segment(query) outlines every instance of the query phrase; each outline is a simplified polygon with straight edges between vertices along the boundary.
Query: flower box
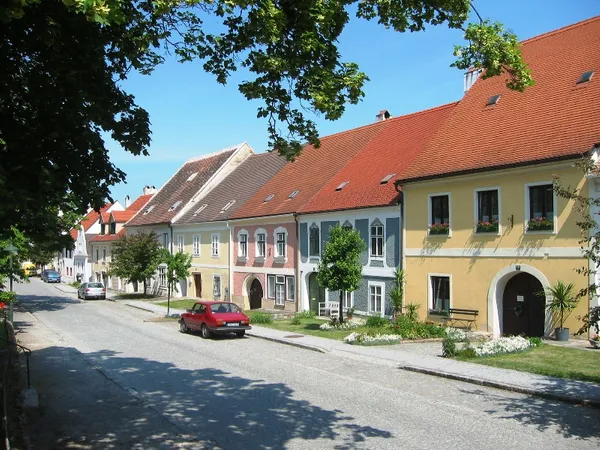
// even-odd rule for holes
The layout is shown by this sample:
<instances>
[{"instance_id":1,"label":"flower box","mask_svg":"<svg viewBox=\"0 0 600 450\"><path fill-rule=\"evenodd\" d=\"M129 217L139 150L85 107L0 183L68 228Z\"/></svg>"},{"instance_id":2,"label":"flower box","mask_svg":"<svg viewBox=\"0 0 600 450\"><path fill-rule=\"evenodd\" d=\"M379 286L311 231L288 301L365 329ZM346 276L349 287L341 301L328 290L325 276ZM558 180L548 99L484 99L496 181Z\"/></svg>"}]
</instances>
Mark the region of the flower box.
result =
<instances>
[{"instance_id":1,"label":"flower box","mask_svg":"<svg viewBox=\"0 0 600 450\"><path fill-rule=\"evenodd\" d=\"M443 224L434 224L429 226L429 235L448 235L449 233L450 228L449 224L445 223L441 223Z\"/></svg>"},{"instance_id":2,"label":"flower box","mask_svg":"<svg viewBox=\"0 0 600 450\"><path fill-rule=\"evenodd\" d=\"M527 231L546 231L550 230L550 231L554 229L554 220L542 217L535 219L530 219L527 224Z\"/></svg>"},{"instance_id":3,"label":"flower box","mask_svg":"<svg viewBox=\"0 0 600 450\"><path fill-rule=\"evenodd\" d=\"M478 221L478 222L476 226L476 232L479 233L497 233L499 229L499 221L497 220L494 220L490 221Z\"/></svg>"}]
</instances>

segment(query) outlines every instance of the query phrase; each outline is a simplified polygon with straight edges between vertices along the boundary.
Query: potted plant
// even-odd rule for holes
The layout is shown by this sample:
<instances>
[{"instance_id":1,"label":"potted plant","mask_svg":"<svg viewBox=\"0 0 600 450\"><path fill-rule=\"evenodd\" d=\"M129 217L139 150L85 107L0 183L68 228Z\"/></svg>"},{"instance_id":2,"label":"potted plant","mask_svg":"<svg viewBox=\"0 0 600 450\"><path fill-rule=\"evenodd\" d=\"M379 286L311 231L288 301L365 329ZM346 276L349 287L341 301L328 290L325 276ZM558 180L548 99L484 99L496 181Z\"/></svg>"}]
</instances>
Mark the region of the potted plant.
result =
<instances>
[{"instance_id":1,"label":"potted plant","mask_svg":"<svg viewBox=\"0 0 600 450\"><path fill-rule=\"evenodd\" d=\"M347 311L347 319L350 320L353 318L354 308L355 307L349 307Z\"/></svg>"},{"instance_id":2,"label":"potted plant","mask_svg":"<svg viewBox=\"0 0 600 450\"><path fill-rule=\"evenodd\" d=\"M574 309L578 302L578 299L575 292L575 286L572 282L567 284L560 280L558 280L555 284L547 288L545 293L546 293L551 297L551 301L545 306L553 315L557 314L559 319L559 327L555 329L555 339L558 341L568 341L569 335L569 329L564 327L565 313L567 316Z\"/></svg>"},{"instance_id":3,"label":"potted plant","mask_svg":"<svg viewBox=\"0 0 600 450\"><path fill-rule=\"evenodd\" d=\"M592 346L596 348L600 348L600 336L599 334L595 334L589 341Z\"/></svg>"},{"instance_id":4,"label":"potted plant","mask_svg":"<svg viewBox=\"0 0 600 450\"><path fill-rule=\"evenodd\" d=\"M448 235L449 233L449 229L450 227L448 223L439 223L437 224L433 224L429 226L429 235Z\"/></svg>"}]
</instances>

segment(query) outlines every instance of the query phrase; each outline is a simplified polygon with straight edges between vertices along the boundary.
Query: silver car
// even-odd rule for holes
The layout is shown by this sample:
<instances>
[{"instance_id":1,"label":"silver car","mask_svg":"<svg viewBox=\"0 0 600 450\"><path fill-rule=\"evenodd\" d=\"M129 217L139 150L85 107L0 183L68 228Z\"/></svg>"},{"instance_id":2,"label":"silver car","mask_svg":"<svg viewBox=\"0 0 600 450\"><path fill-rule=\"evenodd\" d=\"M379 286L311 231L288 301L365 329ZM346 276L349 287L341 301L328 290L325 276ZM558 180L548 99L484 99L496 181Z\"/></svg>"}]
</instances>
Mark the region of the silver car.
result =
<instances>
[{"instance_id":1,"label":"silver car","mask_svg":"<svg viewBox=\"0 0 600 450\"><path fill-rule=\"evenodd\" d=\"M77 292L78 298L86 300L91 298L102 299L106 299L106 289L103 283L99 282L85 282L87 283L82 283Z\"/></svg>"}]
</instances>

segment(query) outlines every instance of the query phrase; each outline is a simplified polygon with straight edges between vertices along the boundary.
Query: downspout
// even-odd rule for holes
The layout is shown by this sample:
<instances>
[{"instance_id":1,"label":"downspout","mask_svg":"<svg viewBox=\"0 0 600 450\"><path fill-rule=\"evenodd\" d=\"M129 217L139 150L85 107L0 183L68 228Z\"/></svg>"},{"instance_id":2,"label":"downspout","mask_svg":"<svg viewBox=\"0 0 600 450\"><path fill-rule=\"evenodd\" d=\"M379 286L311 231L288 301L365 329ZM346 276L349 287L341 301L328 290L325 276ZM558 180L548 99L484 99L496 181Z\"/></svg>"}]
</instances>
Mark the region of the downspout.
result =
<instances>
[{"instance_id":1,"label":"downspout","mask_svg":"<svg viewBox=\"0 0 600 450\"><path fill-rule=\"evenodd\" d=\"M300 303L301 299L299 294L300 294L301 271L300 270L300 240L299 225L298 214L294 212L293 216L295 221L296 227L296 248L294 257L295 269L295 289L296 311L300 311Z\"/></svg>"},{"instance_id":2,"label":"downspout","mask_svg":"<svg viewBox=\"0 0 600 450\"><path fill-rule=\"evenodd\" d=\"M233 293L232 288L233 290L233 278L232 263L233 259L232 255L233 251L233 229L231 226L230 221L226 221L226 225L229 231L229 242L228 249L229 247L228 256L228 291L229 301L232 302ZM247 251L249 252L249 247ZM242 306L243 308L243 303Z\"/></svg>"}]
</instances>

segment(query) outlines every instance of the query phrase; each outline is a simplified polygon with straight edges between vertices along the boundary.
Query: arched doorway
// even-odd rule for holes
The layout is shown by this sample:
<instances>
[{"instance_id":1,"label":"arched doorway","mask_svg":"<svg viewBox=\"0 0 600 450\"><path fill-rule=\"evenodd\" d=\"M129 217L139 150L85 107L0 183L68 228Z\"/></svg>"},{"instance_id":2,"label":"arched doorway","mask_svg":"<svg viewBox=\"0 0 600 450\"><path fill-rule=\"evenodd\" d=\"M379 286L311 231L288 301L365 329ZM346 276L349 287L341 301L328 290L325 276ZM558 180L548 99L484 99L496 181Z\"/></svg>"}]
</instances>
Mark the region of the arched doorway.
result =
<instances>
[{"instance_id":1,"label":"arched doorway","mask_svg":"<svg viewBox=\"0 0 600 450\"><path fill-rule=\"evenodd\" d=\"M250 305L250 309L259 309L262 307L263 289L261 284L259 280L255 278L252 282L250 288L249 295Z\"/></svg>"},{"instance_id":2,"label":"arched doorway","mask_svg":"<svg viewBox=\"0 0 600 450\"><path fill-rule=\"evenodd\" d=\"M545 320L545 308L546 300L541 282L531 274L522 272L515 275L508 280L504 290L502 303L503 307L503 334L508 335L518 335L523 334L527 336L532 336L539 337L544 336Z\"/></svg>"},{"instance_id":3,"label":"arched doorway","mask_svg":"<svg viewBox=\"0 0 600 450\"><path fill-rule=\"evenodd\" d=\"M311 311L318 313L319 302L325 302L325 289L319 286L317 279L317 274L318 273L314 272L310 274L308 281L309 293L309 306Z\"/></svg>"}]
</instances>

